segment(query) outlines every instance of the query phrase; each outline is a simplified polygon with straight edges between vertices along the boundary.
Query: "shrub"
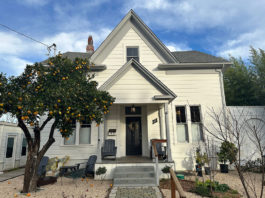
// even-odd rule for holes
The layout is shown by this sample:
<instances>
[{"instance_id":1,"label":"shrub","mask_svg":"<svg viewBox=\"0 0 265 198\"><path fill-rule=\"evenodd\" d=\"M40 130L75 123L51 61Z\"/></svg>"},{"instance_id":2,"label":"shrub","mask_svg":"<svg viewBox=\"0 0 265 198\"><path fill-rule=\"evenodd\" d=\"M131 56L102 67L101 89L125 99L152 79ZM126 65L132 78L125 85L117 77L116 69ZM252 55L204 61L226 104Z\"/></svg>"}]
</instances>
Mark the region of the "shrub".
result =
<instances>
[{"instance_id":1,"label":"shrub","mask_svg":"<svg viewBox=\"0 0 265 198\"><path fill-rule=\"evenodd\" d=\"M160 170L165 174L169 174L170 173L170 169L171 167L166 165L165 167Z\"/></svg>"},{"instance_id":2,"label":"shrub","mask_svg":"<svg viewBox=\"0 0 265 198\"><path fill-rule=\"evenodd\" d=\"M215 191L220 192L226 192L230 189L228 185L226 184L220 184L216 186Z\"/></svg>"},{"instance_id":3,"label":"shrub","mask_svg":"<svg viewBox=\"0 0 265 198\"><path fill-rule=\"evenodd\" d=\"M237 155L238 151L238 150L235 145L235 144L232 143L227 141L223 141L225 142L222 142L220 149L220 151L221 152L217 153L219 162L226 164L227 161L231 162L229 163L231 164L235 162L236 160Z\"/></svg>"}]
</instances>

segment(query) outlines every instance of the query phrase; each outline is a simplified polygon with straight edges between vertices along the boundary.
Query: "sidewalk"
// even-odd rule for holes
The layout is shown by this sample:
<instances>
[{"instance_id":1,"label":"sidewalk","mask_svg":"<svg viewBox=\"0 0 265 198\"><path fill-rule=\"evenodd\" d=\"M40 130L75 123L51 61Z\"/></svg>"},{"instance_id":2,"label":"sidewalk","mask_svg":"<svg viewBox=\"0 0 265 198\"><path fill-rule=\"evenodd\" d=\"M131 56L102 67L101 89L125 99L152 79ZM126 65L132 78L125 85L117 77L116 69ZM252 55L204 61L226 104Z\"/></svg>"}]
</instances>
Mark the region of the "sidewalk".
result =
<instances>
[{"instance_id":1,"label":"sidewalk","mask_svg":"<svg viewBox=\"0 0 265 198\"><path fill-rule=\"evenodd\" d=\"M16 170L5 172L2 174L0 174L0 182L1 182L14 178L19 176L24 175L24 171L25 169L23 168L21 168Z\"/></svg>"}]
</instances>

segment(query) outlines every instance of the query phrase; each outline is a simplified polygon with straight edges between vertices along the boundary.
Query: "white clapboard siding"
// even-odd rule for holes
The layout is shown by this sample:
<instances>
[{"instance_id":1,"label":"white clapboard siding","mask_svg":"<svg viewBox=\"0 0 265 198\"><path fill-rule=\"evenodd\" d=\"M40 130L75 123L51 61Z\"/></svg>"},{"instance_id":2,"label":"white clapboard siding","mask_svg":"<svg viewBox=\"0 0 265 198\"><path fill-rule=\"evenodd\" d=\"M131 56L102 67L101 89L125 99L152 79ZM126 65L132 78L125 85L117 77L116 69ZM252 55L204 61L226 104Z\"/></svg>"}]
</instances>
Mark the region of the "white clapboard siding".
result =
<instances>
[{"instance_id":1,"label":"white clapboard siding","mask_svg":"<svg viewBox=\"0 0 265 198\"><path fill-rule=\"evenodd\" d=\"M127 62L126 55L126 47L129 46L138 46L139 48L139 55L141 64L143 64L146 68L151 69L158 65L161 61L155 54L142 39L138 34L133 28L132 26L129 30L120 41L113 49L110 53L101 64L105 64L107 66L107 70L104 71L99 73L96 77L96 79L99 83L100 86L103 83L112 75L123 65Z\"/></svg>"},{"instance_id":2,"label":"white clapboard siding","mask_svg":"<svg viewBox=\"0 0 265 198\"><path fill-rule=\"evenodd\" d=\"M137 71L132 67L131 67L113 86L109 88L108 92L113 96L116 98L116 103L118 99L119 103L125 103L128 101L132 101L135 99L141 100L143 102L152 102L155 95L161 95L162 93L157 89Z\"/></svg>"}]
</instances>

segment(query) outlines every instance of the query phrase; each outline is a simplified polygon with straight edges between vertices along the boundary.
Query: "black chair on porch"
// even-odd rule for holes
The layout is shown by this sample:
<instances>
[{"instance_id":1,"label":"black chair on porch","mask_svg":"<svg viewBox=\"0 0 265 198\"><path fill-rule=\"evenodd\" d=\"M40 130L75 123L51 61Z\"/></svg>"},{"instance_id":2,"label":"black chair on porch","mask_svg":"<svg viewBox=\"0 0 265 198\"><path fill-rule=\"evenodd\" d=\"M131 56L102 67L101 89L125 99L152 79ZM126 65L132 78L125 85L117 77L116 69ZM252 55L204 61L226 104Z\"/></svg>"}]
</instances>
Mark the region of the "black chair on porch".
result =
<instances>
[{"instance_id":1,"label":"black chair on porch","mask_svg":"<svg viewBox=\"0 0 265 198\"><path fill-rule=\"evenodd\" d=\"M110 156L114 156L116 160L117 147L115 145L115 140L110 139L106 139L108 140L105 140L104 145L101 149L101 155L103 160L104 158L105 157Z\"/></svg>"},{"instance_id":2,"label":"black chair on porch","mask_svg":"<svg viewBox=\"0 0 265 198\"><path fill-rule=\"evenodd\" d=\"M167 156L167 148L166 146L162 146L162 143L160 142L156 142L156 148L158 155L159 158L165 160L166 160ZM150 140L151 142L151 151L150 149L151 153L151 157L152 155L152 149L153 151L152 146L152 139Z\"/></svg>"}]
</instances>

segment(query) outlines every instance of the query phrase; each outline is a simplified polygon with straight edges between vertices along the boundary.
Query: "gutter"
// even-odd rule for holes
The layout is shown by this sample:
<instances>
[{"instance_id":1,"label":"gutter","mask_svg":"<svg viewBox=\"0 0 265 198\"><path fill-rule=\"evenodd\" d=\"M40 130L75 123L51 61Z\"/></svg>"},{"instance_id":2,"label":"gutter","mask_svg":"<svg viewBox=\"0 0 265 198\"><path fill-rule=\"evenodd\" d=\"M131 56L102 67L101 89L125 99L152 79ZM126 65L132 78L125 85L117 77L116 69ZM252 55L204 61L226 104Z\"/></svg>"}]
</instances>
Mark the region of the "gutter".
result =
<instances>
[{"instance_id":1,"label":"gutter","mask_svg":"<svg viewBox=\"0 0 265 198\"><path fill-rule=\"evenodd\" d=\"M204 69L223 69L226 65L226 67L232 65L232 63L230 62L222 62L218 63L174 63L158 64L158 67L156 67L160 70L187 70Z\"/></svg>"}]
</instances>

